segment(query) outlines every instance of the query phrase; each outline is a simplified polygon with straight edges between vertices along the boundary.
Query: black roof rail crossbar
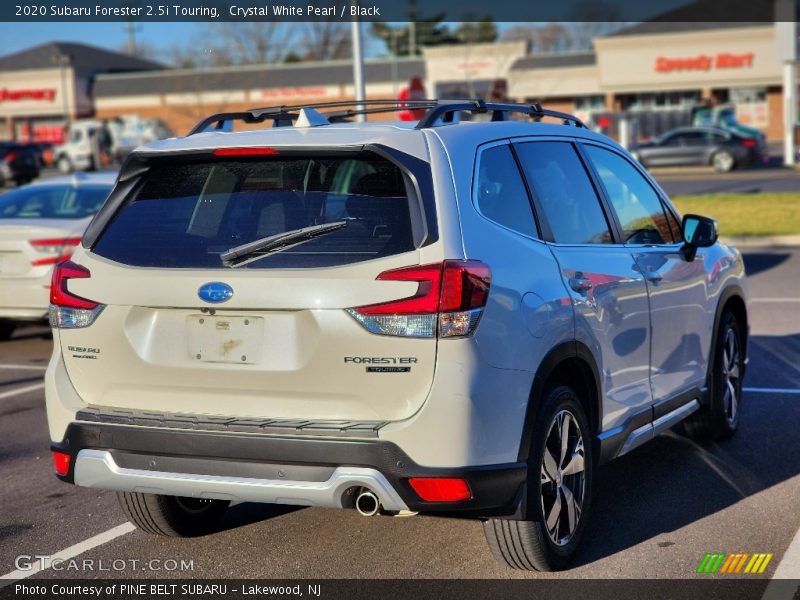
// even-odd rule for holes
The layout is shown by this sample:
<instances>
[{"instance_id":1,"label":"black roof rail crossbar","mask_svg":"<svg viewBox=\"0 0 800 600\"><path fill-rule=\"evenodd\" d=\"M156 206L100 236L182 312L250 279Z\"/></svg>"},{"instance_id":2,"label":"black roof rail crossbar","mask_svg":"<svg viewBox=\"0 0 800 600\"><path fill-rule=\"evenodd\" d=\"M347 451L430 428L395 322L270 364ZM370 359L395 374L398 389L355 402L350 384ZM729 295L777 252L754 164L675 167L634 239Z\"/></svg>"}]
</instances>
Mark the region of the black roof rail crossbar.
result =
<instances>
[{"instance_id":1,"label":"black roof rail crossbar","mask_svg":"<svg viewBox=\"0 0 800 600\"><path fill-rule=\"evenodd\" d=\"M275 120L275 126L282 126L291 125L293 121L299 118L299 111L305 108L317 109L322 108L338 108L352 106L376 105L384 107L380 109L355 109L330 114L337 120L360 114L367 114L373 112L389 112L411 108L428 108L437 104L437 100L391 100L336 101L299 105L285 105L269 107L253 108L239 112L227 112L214 114L200 121L186 136L190 136L202 132L215 123L217 129L221 129L226 121L240 121L251 124L260 123L269 119Z\"/></svg>"},{"instance_id":2,"label":"black roof rail crossbar","mask_svg":"<svg viewBox=\"0 0 800 600\"><path fill-rule=\"evenodd\" d=\"M437 105L435 102L425 103L417 102L409 106L389 106L364 109L350 109L343 111L328 113L323 114L331 123L344 122L350 117L362 114L371 114L393 112L401 110L414 109L429 109Z\"/></svg>"},{"instance_id":3,"label":"black roof rail crossbar","mask_svg":"<svg viewBox=\"0 0 800 600\"><path fill-rule=\"evenodd\" d=\"M506 121L509 113L520 113L529 115L533 119L537 121L544 117L560 118L566 124L570 123L577 127L588 128L581 120L570 114L542 108L539 103L527 104L485 102L481 100L464 100L437 104L420 120L416 128L421 129L433 127L439 122L448 123L453 121L455 113L461 112L480 113L492 112L492 121Z\"/></svg>"},{"instance_id":4,"label":"black roof rail crossbar","mask_svg":"<svg viewBox=\"0 0 800 600\"><path fill-rule=\"evenodd\" d=\"M322 114L331 122L342 122L355 115L389 112L407 109L428 109L415 128L420 129L433 127L438 123L452 123L457 112L484 113L492 112L491 121L507 121L509 113L520 113L529 115L532 119L538 121L545 117L561 119L565 124L572 124L577 127L588 128L581 120L570 114L542 108L539 103L527 104L486 102L481 99L461 100L442 102L432 99L337 101L303 105L287 105L249 109L245 111L217 113L203 119L186 135L190 136L204 131L216 123L216 129L222 129L225 123L231 121L240 121L251 124L260 123L268 119L274 120L273 126L291 126L293 122L299 118L299 111L306 108L316 109L337 108L356 106L360 108L331 112Z\"/></svg>"},{"instance_id":5,"label":"black roof rail crossbar","mask_svg":"<svg viewBox=\"0 0 800 600\"><path fill-rule=\"evenodd\" d=\"M381 105L387 106L394 106L401 110L407 106L422 105L434 105L438 103L438 100L432 99L421 99L417 100L409 99L405 100L393 99L380 99L376 100L365 100L335 101L305 104L299 105L288 105L259 108L251 108L245 111L257 116L263 113L272 113L276 111L298 111L304 108L322 109L331 108L340 108L350 106Z\"/></svg>"}]
</instances>

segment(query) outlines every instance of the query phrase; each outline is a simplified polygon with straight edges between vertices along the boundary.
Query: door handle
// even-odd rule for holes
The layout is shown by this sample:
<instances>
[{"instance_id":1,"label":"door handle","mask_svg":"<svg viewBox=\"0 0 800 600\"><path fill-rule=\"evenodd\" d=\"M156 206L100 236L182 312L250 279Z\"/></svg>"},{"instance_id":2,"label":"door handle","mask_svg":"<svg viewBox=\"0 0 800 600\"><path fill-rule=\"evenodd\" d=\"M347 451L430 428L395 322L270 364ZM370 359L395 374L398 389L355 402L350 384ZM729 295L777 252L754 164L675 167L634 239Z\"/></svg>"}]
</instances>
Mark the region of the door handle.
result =
<instances>
[{"instance_id":1,"label":"door handle","mask_svg":"<svg viewBox=\"0 0 800 600\"><path fill-rule=\"evenodd\" d=\"M576 276L572 277L568 280L570 288L574 291L578 293L584 294L592 289L593 285L591 280L580 275L581 274L576 274Z\"/></svg>"}]
</instances>

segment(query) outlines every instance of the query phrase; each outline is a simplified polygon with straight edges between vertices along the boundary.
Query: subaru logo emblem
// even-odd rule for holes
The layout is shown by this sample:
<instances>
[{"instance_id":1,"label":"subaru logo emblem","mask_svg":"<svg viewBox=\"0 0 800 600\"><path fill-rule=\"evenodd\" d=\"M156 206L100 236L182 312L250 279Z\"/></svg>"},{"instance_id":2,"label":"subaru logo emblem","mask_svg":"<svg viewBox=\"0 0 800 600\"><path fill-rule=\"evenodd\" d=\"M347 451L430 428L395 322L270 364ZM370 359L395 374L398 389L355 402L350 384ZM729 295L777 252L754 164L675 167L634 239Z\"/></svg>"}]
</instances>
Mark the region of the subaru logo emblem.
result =
<instances>
[{"instance_id":1,"label":"subaru logo emblem","mask_svg":"<svg viewBox=\"0 0 800 600\"><path fill-rule=\"evenodd\" d=\"M221 303L230 299L233 295L233 288L227 284L220 282L210 282L201 286L198 290L198 294L199 298L208 303Z\"/></svg>"}]
</instances>

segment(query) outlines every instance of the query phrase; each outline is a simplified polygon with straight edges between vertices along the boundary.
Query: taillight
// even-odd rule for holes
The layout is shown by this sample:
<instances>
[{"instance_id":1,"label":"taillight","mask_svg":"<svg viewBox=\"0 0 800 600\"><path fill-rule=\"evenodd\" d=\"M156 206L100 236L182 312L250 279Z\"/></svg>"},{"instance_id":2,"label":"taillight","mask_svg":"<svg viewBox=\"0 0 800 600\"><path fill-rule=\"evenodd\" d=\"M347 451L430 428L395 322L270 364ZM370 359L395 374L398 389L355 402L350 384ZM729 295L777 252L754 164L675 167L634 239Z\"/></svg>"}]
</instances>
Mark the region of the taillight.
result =
<instances>
[{"instance_id":1,"label":"taillight","mask_svg":"<svg viewBox=\"0 0 800 600\"><path fill-rule=\"evenodd\" d=\"M55 264L69 258L72 254L75 248L80 242L81 238L53 238L49 239L33 240L29 242L36 251L45 254L50 254L55 255L33 260L31 264L34 266L38 266Z\"/></svg>"},{"instance_id":2,"label":"taillight","mask_svg":"<svg viewBox=\"0 0 800 600\"><path fill-rule=\"evenodd\" d=\"M5 161L10 164L11 163L16 159L16 153L12 152L8 152L5 157Z\"/></svg>"},{"instance_id":3,"label":"taillight","mask_svg":"<svg viewBox=\"0 0 800 600\"><path fill-rule=\"evenodd\" d=\"M92 275L88 269L71 261L67 260L56 265L53 272L50 293L50 325L55 328L78 328L90 326L105 306L95 302L70 293L67 286L69 279L77 279L88 278Z\"/></svg>"},{"instance_id":4,"label":"taillight","mask_svg":"<svg viewBox=\"0 0 800 600\"><path fill-rule=\"evenodd\" d=\"M746 148L755 148L757 145L757 141L753 139L749 138L746 138L742 140L742 146Z\"/></svg>"},{"instance_id":5,"label":"taillight","mask_svg":"<svg viewBox=\"0 0 800 600\"><path fill-rule=\"evenodd\" d=\"M450 260L439 263L407 267L383 272L376 279L384 281L409 281L418 283L417 292L412 296L392 301L348 309L349 313L370 332L382 335L430 338L438 336L443 338L469 336L474 332L488 299L491 277L489 267L478 261L464 261Z\"/></svg>"},{"instance_id":6,"label":"taillight","mask_svg":"<svg viewBox=\"0 0 800 600\"><path fill-rule=\"evenodd\" d=\"M472 495L469 487L466 481L460 478L412 478L408 480L415 493L424 501L429 502L452 502L465 501L470 499Z\"/></svg>"},{"instance_id":7,"label":"taillight","mask_svg":"<svg viewBox=\"0 0 800 600\"><path fill-rule=\"evenodd\" d=\"M69 473L70 459L70 455L68 454L57 451L53 451L53 456L54 468L56 473L61 476L65 476Z\"/></svg>"}]
</instances>

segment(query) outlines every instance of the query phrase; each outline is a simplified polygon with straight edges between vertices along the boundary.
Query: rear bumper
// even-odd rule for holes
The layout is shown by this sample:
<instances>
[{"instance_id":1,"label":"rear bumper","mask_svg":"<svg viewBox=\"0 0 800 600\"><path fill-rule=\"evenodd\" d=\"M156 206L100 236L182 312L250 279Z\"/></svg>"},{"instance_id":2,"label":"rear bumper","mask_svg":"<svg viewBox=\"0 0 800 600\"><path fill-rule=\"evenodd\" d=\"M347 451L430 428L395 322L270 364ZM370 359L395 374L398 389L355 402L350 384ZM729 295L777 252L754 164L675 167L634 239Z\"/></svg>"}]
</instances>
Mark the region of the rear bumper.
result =
<instances>
[{"instance_id":1,"label":"rear bumper","mask_svg":"<svg viewBox=\"0 0 800 600\"><path fill-rule=\"evenodd\" d=\"M61 442L52 445L52 449L71 454L70 471L61 480L83 486L114 490L307 506L348 507L347 491L357 487L367 487L378 496L386 510L406 510L466 517L512 516L519 514L527 471L524 463L458 468L433 468L416 465L396 444L384 440L300 437L128 426L100 423L72 422ZM460 477L467 480L473 496L467 501L442 503L424 502L415 493L408 482L410 477Z\"/></svg>"},{"instance_id":2,"label":"rear bumper","mask_svg":"<svg viewBox=\"0 0 800 600\"><path fill-rule=\"evenodd\" d=\"M409 510L405 504L383 475L374 469L354 467L336 467L328 478L322 481L286 480L279 475L275 478L245 477L236 476L235 465L227 465L232 474L222 475L177 472L156 470L157 466L150 469L121 467L117 462L113 453L107 450L96 450L84 449L78 453L74 473L74 483L80 486L125 491L132 491L168 495L236 501L344 508L347 504L348 490L365 486L378 496L384 509L391 511ZM158 458L147 457L146 462L156 465L160 462Z\"/></svg>"},{"instance_id":3,"label":"rear bumper","mask_svg":"<svg viewBox=\"0 0 800 600\"><path fill-rule=\"evenodd\" d=\"M10 277L0 280L0 318L5 318L23 320L38 320L47 318L49 307L49 288L51 271L49 270L42 276L23 278L14 278Z\"/></svg>"}]
</instances>

